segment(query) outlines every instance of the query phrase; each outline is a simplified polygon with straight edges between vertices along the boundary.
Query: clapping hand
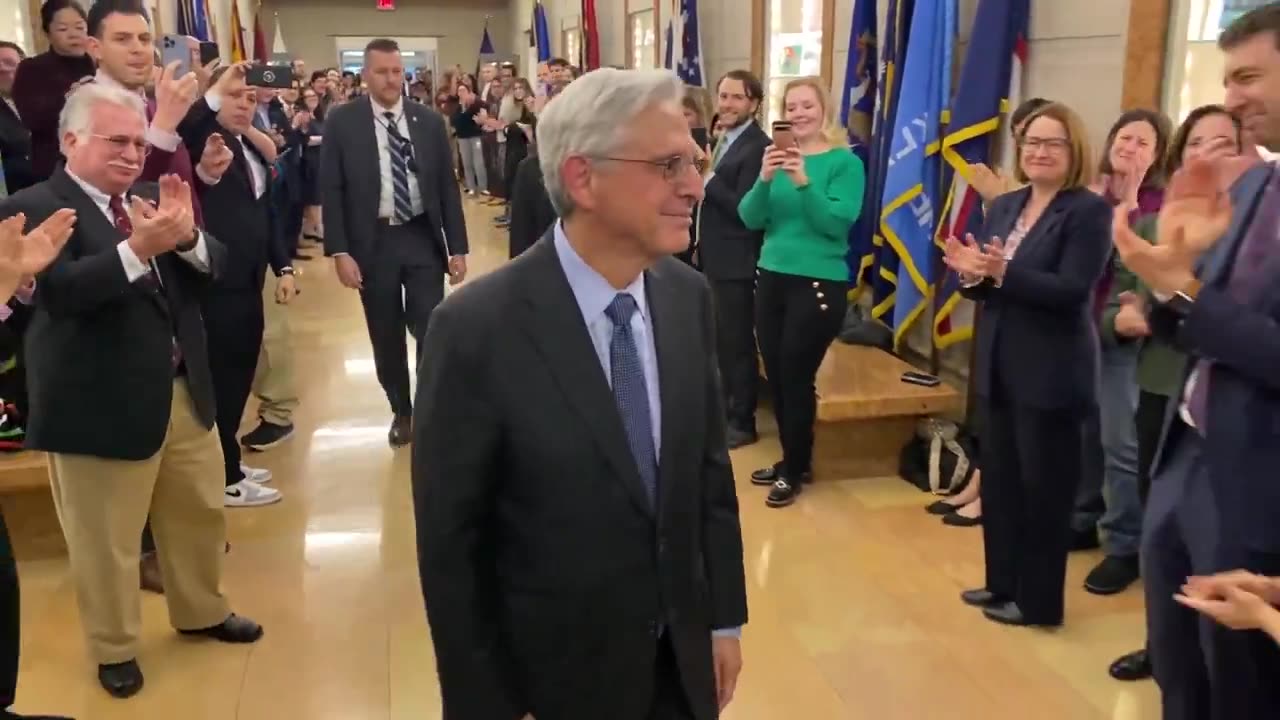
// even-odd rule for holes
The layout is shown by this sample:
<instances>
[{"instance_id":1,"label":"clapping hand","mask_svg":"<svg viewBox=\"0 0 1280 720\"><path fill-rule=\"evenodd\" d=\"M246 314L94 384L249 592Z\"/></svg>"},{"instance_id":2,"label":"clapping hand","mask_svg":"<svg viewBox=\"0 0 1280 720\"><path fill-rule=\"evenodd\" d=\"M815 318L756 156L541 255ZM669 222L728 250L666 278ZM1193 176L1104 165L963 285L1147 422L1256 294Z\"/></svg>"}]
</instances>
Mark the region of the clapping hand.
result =
<instances>
[{"instance_id":1,"label":"clapping hand","mask_svg":"<svg viewBox=\"0 0 1280 720\"><path fill-rule=\"evenodd\" d=\"M978 246L972 234L966 234L962 242L953 235L947 239L944 251L944 262L951 269L961 275L969 278L980 279L988 276L989 259L985 251ZM999 242L999 238L993 238L992 242Z\"/></svg>"},{"instance_id":2,"label":"clapping hand","mask_svg":"<svg viewBox=\"0 0 1280 720\"><path fill-rule=\"evenodd\" d=\"M985 202L989 203L1005 192L1006 184L1004 177L983 163L972 163L969 167L970 173L969 182L979 194Z\"/></svg>"},{"instance_id":3,"label":"clapping hand","mask_svg":"<svg viewBox=\"0 0 1280 720\"><path fill-rule=\"evenodd\" d=\"M167 175L160 178L160 202L157 206L137 196L131 198L129 213L133 228L133 232L127 242L137 257L144 262L158 255L168 252L189 241L194 237L194 222L189 185L174 175Z\"/></svg>"},{"instance_id":4,"label":"clapping hand","mask_svg":"<svg viewBox=\"0 0 1280 720\"><path fill-rule=\"evenodd\" d=\"M76 219L75 210L64 208L57 211L29 233L23 234L26 218L21 213L0 222L0 292L6 302L16 289L29 282L32 277L47 267L59 253L71 235Z\"/></svg>"},{"instance_id":5,"label":"clapping hand","mask_svg":"<svg viewBox=\"0 0 1280 720\"><path fill-rule=\"evenodd\" d=\"M1277 613L1274 605L1280 602L1280 584L1275 579L1263 577L1243 570L1238 570L1205 577L1191 577L1182 588L1182 593L1175 596L1177 602L1196 610L1233 629L1257 629L1262 627L1269 617Z\"/></svg>"},{"instance_id":6,"label":"clapping hand","mask_svg":"<svg viewBox=\"0 0 1280 720\"><path fill-rule=\"evenodd\" d=\"M1136 338L1147 337L1151 335L1151 331L1146 314L1146 304L1143 298L1132 292L1123 292L1118 297L1120 308L1114 319L1114 330L1117 335L1127 338Z\"/></svg>"},{"instance_id":7,"label":"clapping hand","mask_svg":"<svg viewBox=\"0 0 1280 720\"><path fill-rule=\"evenodd\" d=\"M199 164L199 168L205 177L215 182L219 180L229 167L234 157L233 153L220 133L215 132L208 136Z\"/></svg>"},{"instance_id":8,"label":"clapping hand","mask_svg":"<svg viewBox=\"0 0 1280 720\"><path fill-rule=\"evenodd\" d=\"M1232 211L1231 201L1222 187L1218 169L1211 160L1194 159L1176 173L1167 189L1157 224L1157 243L1152 246L1134 233L1122 211L1113 217L1113 241L1123 263L1156 292L1171 295L1189 286L1194 280L1195 261L1224 234L1230 223Z\"/></svg>"}]
</instances>

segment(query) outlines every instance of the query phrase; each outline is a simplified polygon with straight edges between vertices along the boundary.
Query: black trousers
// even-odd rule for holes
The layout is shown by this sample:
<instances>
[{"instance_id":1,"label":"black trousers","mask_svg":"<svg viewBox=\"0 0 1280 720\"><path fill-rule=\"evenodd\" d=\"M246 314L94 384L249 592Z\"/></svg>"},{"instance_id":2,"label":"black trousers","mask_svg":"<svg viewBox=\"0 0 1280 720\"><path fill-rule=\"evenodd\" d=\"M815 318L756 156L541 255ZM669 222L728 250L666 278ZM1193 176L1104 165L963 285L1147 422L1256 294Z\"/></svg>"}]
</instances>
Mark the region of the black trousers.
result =
<instances>
[{"instance_id":1,"label":"black trousers","mask_svg":"<svg viewBox=\"0 0 1280 720\"><path fill-rule=\"evenodd\" d=\"M757 350L755 331L755 283L751 280L725 280L711 279L710 284L716 311L717 351L728 422L731 427L748 432L754 432L756 428L755 415L758 399L758 383Z\"/></svg>"},{"instance_id":2,"label":"black trousers","mask_svg":"<svg viewBox=\"0 0 1280 720\"><path fill-rule=\"evenodd\" d=\"M1151 471L1161 438L1164 420L1169 401L1167 396L1142 391L1139 396L1139 402L1135 416L1138 446L1138 489L1140 497L1145 505L1151 486Z\"/></svg>"},{"instance_id":3,"label":"black trousers","mask_svg":"<svg viewBox=\"0 0 1280 720\"><path fill-rule=\"evenodd\" d=\"M1056 626L1063 621L1065 576L1070 543L1073 502L1080 477L1081 451L1087 417L1081 410L1044 410L1017 405L998 394L992 398L982 398L983 434L982 444L983 474L981 490L987 589L996 595L1014 600L1028 622Z\"/></svg>"},{"instance_id":4,"label":"black trousers","mask_svg":"<svg viewBox=\"0 0 1280 720\"><path fill-rule=\"evenodd\" d=\"M654 695L649 714L649 720L694 720L694 716L681 681L675 653L668 638L660 638L656 661Z\"/></svg>"},{"instance_id":5,"label":"black trousers","mask_svg":"<svg viewBox=\"0 0 1280 720\"><path fill-rule=\"evenodd\" d=\"M20 590L16 565L9 536L2 512L0 512L0 712L14 704L19 666L21 615Z\"/></svg>"},{"instance_id":6,"label":"black trousers","mask_svg":"<svg viewBox=\"0 0 1280 720\"><path fill-rule=\"evenodd\" d=\"M756 332L771 392L783 453L781 472L785 477L798 478L811 470L816 407L815 376L828 348L839 332L846 309L848 283L759 270L756 300Z\"/></svg>"},{"instance_id":7,"label":"black trousers","mask_svg":"<svg viewBox=\"0 0 1280 720\"><path fill-rule=\"evenodd\" d=\"M211 293L202 305L210 351L209 362L216 404L216 425L224 456L226 486L242 481L240 448L238 434L245 407L250 394L261 347L264 328L264 312L261 288L252 288L244 290L222 290Z\"/></svg>"},{"instance_id":8,"label":"black trousers","mask_svg":"<svg viewBox=\"0 0 1280 720\"><path fill-rule=\"evenodd\" d=\"M417 342L417 360L421 358L422 344L431 313L443 298L446 263L426 223L416 220L407 224L395 226L380 223L372 255L361 267L364 285L360 294L372 346L377 377L396 417L412 416L412 403L407 353L406 328Z\"/></svg>"}]
</instances>

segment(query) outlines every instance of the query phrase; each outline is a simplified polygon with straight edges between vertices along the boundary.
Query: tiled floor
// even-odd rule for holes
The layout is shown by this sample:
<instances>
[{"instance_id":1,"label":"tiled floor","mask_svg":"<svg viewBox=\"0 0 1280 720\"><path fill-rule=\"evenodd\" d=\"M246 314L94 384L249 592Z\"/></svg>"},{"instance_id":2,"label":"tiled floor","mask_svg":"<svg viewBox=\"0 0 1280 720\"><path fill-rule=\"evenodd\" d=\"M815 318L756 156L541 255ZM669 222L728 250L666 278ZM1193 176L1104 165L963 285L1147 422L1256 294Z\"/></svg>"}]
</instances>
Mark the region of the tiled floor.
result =
<instances>
[{"instance_id":1,"label":"tiled floor","mask_svg":"<svg viewBox=\"0 0 1280 720\"><path fill-rule=\"evenodd\" d=\"M387 448L388 409L376 381L357 297L337 284L327 260L305 263L304 292L291 311L302 400L295 439L250 461L273 470L285 501L266 508L228 510L232 543L225 583L236 609L264 623L266 638L248 649L180 641L169 629L162 599L144 598L145 636L140 660L148 682L142 694L128 701L112 700L99 688L83 649L65 556L23 560L20 567L24 592L24 650L18 710L71 713L82 719L288 720L426 720L440 717L434 663L417 580L409 483L409 453ZM1142 642L1141 598L1136 591L1105 599L1088 595L1080 587L1096 553L1071 558L1067 627L1055 633L995 626L958 601L957 592L982 581L979 531L946 527L920 509L929 499L897 478L821 479L792 509L769 510L760 490L746 480L751 469L773 462L777 447L771 430L760 444L735 453L745 539L751 619L744 636L745 670L727 720L895 719L1138 720L1159 716L1154 685L1116 683L1105 675L1108 661ZM506 258L506 233L489 229L492 210L468 201L474 274ZM20 549L38 544L29 523L12 521Z\"/></svg>"}]
</instances>

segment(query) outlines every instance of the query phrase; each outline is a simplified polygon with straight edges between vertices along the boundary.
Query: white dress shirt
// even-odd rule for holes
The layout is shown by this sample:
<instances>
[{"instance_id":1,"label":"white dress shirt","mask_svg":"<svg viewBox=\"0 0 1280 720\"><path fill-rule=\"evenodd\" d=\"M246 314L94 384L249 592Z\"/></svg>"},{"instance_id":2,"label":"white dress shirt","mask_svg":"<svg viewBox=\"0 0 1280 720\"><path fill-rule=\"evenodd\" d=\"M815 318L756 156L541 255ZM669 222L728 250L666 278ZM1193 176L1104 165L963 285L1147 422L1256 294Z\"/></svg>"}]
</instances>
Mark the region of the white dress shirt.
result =
<instances>
[{"instance_id":1,"label":"white dress shirt","mask_svg":"<svg viewBox=\"0 0 1280 720\"><path fill-rule=\"evenodd\" d=\"M255 199L260 199L267 190L268 172L262 161L249 147L242 135L236 133L235 138L241 143L242 151L249 169L249 174Z\"/></svg>"},{"instance_id":2,"label":"white dress shirt","mask_svg":"<svg viewBox=\"0 0 1280 720\"><path fill-rule=\"evenodd\" d=\"M388 123L385 113L390 112L394 115L396 127L402 137L412 143L409 127L409 121L406 117L403 98L398 99L395 105L390 108L383 107L370 96L370 104L373 114L380 172L380 189L378 209L378 218L390 220L395 219L394 184L390 159L390 140L387 127ZM409 171L407 175L408 187L412 212L415 217L425 212L416 173Z\"/></svg>"},{"instance_id":3,"label":"white dress shirt","mask_svg":"<svg viewBox=\"0 0 1280 720\"><path fill-rule=\"evenodd\" d=\"M127 239L118 243L116 247L128 280L132 283L153 270L162 284L157 267L140 259L128 244ZM197 229L198 236L195 247L190 250L177 252L178 255L195 268L206 273L210 271L210 261L208 249L203 232ZM110 196L82 180L68 170L67 174L86 194L103 213L110 224L115 225L115 218L110 208ZM128 203L128 195L123 199Z\"/></svg>"}]
</instances>

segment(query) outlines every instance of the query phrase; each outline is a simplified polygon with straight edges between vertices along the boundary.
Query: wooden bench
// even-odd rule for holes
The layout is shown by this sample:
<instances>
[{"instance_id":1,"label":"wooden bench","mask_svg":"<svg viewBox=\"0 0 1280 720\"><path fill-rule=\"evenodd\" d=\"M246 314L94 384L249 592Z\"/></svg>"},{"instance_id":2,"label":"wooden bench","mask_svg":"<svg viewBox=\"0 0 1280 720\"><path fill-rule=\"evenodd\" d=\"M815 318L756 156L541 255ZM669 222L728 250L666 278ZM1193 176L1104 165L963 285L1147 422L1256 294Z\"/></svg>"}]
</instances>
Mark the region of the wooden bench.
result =
<instances>
[{"instance_id":1,"label":"wooden bench","mask_svg":"<svg viewBox=\"0 0 1280 720\"><path fill-rule=\"evenodd\" d=\"M35 451L25 451L0 456L0 503L17 558L21 560L46 558L65 555L65 544L52 500L46 454Z\"/></svg>"},{"instance_id":2,"label":"wooden bench","mask_svg":"<svg viewBox=\"0 0 1280 720\"><path fill-rule=\"evenodd\" d=\"M847 478L892 476L897 474L900 450L911 436L919 419L931 415L952 415L963 409L963 394L945 383L932 388L902 382L901 377L904 372L917 369L899 358L876 348L848 345L837 342L829 350L817 375L816 388L818 399L813 463L815 478Z\"/></svg>"}]
</instances>

